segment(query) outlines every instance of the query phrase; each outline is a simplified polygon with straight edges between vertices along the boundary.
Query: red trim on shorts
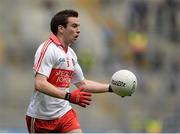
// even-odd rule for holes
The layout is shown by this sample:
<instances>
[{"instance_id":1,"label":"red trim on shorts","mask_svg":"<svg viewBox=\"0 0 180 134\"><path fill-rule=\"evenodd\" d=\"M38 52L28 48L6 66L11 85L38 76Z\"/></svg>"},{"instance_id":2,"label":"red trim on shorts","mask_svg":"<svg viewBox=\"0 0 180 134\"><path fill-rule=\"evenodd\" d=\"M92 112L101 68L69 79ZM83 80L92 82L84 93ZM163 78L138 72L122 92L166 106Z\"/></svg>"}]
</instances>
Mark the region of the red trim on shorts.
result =
<instances>
[{"instance_id":1,"label":"red trim on shorts","mask_svg":"<svg viewBox=\"0 0 180 134\"><path fill-rule=\"evenodd\" d=\"M26 116L26 121L29 134L30 133L35 133L35 127L34 126L35 122L35 118L29 117L31 116Z\"/></svg>"}]
</instances>

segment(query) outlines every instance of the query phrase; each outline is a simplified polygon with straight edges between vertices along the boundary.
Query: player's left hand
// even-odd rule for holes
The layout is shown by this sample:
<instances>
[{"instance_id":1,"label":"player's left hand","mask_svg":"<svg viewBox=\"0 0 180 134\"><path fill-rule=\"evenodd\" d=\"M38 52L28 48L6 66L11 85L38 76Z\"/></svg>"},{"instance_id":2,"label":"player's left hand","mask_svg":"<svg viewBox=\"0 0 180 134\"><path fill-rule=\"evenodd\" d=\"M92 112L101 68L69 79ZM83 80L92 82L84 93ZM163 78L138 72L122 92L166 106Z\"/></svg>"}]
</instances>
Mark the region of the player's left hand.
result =
<instances>
[{"instance_id":1,"label":"player's left hand","mask_svg":"<svg viewBox=\"0 0 180 134\"><path fill-rule=\"evenodd\" d=\"M82 88L81 89L77 89L71 92L72 93L68 93L67 92L66 97L65 99L70 101L69 102L80 105L81 106L86 108L86 105L90 105L90 104L92 93L84 92Z\"/></svg>"}]
</instances>

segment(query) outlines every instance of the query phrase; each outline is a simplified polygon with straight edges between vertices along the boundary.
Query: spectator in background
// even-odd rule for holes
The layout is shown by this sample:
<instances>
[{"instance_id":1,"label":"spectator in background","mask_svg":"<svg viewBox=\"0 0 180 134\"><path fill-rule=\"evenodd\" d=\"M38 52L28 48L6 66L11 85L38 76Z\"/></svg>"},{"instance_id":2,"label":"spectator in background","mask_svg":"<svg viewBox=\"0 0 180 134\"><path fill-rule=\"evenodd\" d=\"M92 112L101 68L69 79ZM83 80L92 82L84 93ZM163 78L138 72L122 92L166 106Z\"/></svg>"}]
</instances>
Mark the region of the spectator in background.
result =
<instances>
[{"instance_id":1,"label":"spectator in background","mask_svg":"<svg viewBox=\"0 0 180 134\"><path fill-rule=\"evenodd\" d=\"M146 56L146 51L148 43L148 38L146 34L145 32L144 34L144 32L140 30L135 30L137 31L130 31L128 34L128 42L130 46L133 58L136 65L140 66L144 65Z\"/></svg>"},{"instance_id":2,"label":"spectator in background","mask_svg":"<svg viewBox=\"0 0 180 134\"><path fill-rule=\"evenodd\" d=\"M170 72L169 79L169 88L168 89L170 90L168 90L170 94L175 95L178 91L178 86L180 78L180 74L179 76L180 72L180 60L175 58L174 58L170 61L173 62L169 65L171 65L170 68L171 74Z\"/></svg>"},{"instance_id":3,"label":"spectator in background","mask_svg":"<svg viewBox=\"0 0 180 134\"><path fill-rule=\"evenodd\" d=\"M157 5L156 18L156 29L158 34L163 35L166 37L168 37L169 40L175 42L179 42L179 35L178 18L179 2L178 0L159 0L161 1L157 1Z\"/></svg>"},{"instance_id":4,"label":"spectator in background","mask_svg":"<svg viewBox=\"0 0 180 134\"><path fill-rule=\"evenodd\" d=\"M137 27L141 27L142 30L145 31L147 30L148 24L148 19L147 21L148 13L148 2L145 0L135 0L131 2L130 5L130 11L129 22L128 20L129 24L129 28L130 30L134 30Z\"/></svg>"},{"instance_id":5,"label":"spectator in background","mask_svg":"<svg viewBox=\"0 0 180 134\"><path fill-rule=\"evenodd\" d=\"M140 66L144 65L145 61L146 54L146 50L148 43L148 37L146 31L147 33L148 25L148 1L142 0L134 0L136 1L131 1L130 6L128 24L128 42L130 46L132 54L133 59L136 65Z\"/></svg>"},{"instance_id":6,"label":"spectator in background","mask_svg":"<svg viewBox=\"0 0 180 134\"><path fill-rule=\"evenodd\" d=\"M149 133L161 133L162 131L162 121L156 118L150 118L147 123L145 129L146 132Z\"/></svg>"}]
</instances>

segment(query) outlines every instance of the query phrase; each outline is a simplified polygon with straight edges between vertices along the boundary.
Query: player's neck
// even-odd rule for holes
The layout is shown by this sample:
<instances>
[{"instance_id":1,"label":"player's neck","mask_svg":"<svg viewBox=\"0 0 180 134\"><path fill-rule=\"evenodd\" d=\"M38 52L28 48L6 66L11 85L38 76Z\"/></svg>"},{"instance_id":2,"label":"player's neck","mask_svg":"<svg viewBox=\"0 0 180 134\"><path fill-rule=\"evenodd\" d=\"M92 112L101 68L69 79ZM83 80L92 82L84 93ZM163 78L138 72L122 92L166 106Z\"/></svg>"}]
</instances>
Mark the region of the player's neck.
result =
<instances>
[{"instance_id":1,"label":"player's neck","mask_svg":"<svg viewBox=\"0 0 180 134\"><path fill-rule=\"evenodd\" d=\"M68 46L68 42L67 44L66 42L62 36L58 35L57 36L58 40L60 41L65 48L68 48L69 44Z\"/></svg>"}]
</instances>

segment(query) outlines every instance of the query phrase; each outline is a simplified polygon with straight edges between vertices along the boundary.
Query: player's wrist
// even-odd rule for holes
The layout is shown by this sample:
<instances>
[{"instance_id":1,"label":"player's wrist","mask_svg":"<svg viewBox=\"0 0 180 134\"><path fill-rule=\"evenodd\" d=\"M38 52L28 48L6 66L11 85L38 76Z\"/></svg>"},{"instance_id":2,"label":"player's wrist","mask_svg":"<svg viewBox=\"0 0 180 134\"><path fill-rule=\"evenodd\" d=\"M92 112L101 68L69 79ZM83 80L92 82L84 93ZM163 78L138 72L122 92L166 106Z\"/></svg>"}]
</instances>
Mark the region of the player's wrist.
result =
<instances>
[{"instance_id":1,"label":"player's wrist","mask_svg":"<svg viewBox=\"0 0 180 134\"><path fill-rule=\"evenodd\" d=\"M113 92L111 85L109 85L108 90L109 92Z\"/></svg>"},{"instance_id":2,"label":"player's wrist","mask_svg":"<svg viewBox=\"0 0 180 134\"><path fill-rule=\"evenodd\" d=\"M71 95L71 93L67 92L65 96L65 100L66 100L70 101Z\"/></svg>"}]
</instances>

